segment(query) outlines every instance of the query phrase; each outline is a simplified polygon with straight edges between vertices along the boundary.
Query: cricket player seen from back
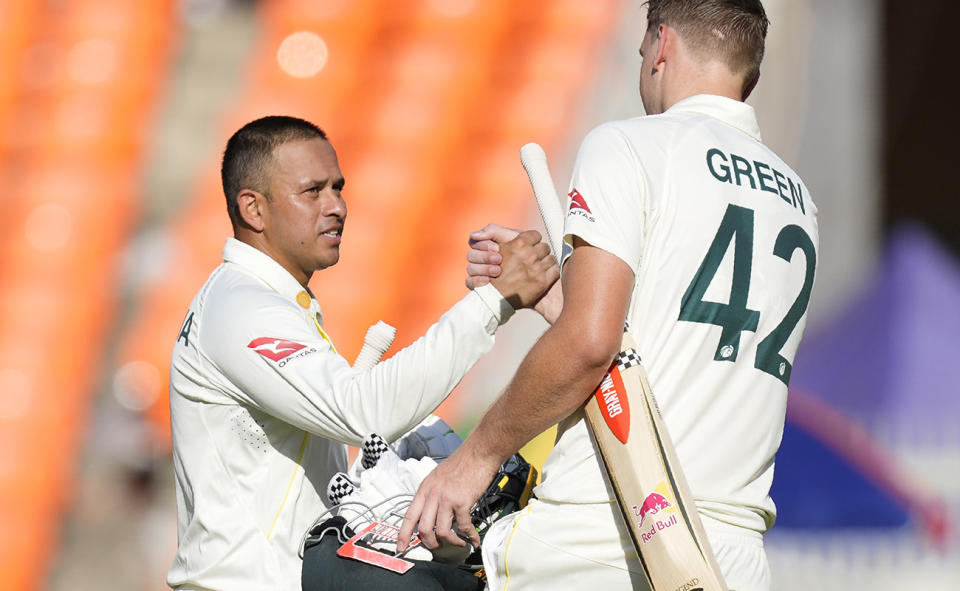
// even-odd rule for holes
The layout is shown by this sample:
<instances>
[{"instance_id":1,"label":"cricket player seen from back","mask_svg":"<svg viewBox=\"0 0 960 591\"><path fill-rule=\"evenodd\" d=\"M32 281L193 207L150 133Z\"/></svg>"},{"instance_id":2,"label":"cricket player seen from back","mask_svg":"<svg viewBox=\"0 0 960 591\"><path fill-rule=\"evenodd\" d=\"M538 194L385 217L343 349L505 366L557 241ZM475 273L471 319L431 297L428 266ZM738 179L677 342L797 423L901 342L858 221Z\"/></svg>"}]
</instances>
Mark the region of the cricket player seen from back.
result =
<instances>
[{"instance_id":1,"label":"cricket player seen from back","mask_svg":"<svg viewBox=\"0 0 960 591\"><path fill-rule=\"evenodd\" d=\"M227 239L222 260L191 303L174 346L171 368L171 415L178 522L178 550L168 574L168 584L175 589L231 591L301 589L300 542L315 518L325 511L327 499L320 494L334 473L347 470L347 444L359 445L367 434L376 433L391 441L420 422L440 404L474 363L491 348L496 329L517 307L532 307L560 273L536 232L524 233L504 247L504 271L487 291L473 290L441 317L423 337L370 370L355 370L338 352L324 328L320 307L307 285L314 273L338 263L348 212L336 153L323 131L309 122L290 117L266 117L247 124L230 138L223 158L223 185L235 237ZM344 285L340 289L359 290L364 286Z\"/></svg>"},{"instance_id":2,"label":"cricket player seen from back","mask_svg":"<svg viewBox=\"0 0 960 591\"><path fill-rule=\"evenodd\" d=\"M799 176L761 141L754 109L743 102L757 82L768 22L758 0L649 0L647 27L640 46L642 61L639 90L647 116L602 124L585 137L574 166L563 233L562 310L520 365L516 375L460 449L423 482L408 511L400 540L416 528L427 544L452 540L448 525L483 492L480 486L504 458L549 426L559 422L558 440L543 469L543 479L527 508L493 526L482 541L490 589L552 590L597 587L608 591L645 588L642 569L584 419L583 407L618 353L625 319L638 349L724 579L731 590L762 591L772 588L762 537L775 521L775 506L769 495L776 451L781 441L791 367L804 329L817 260L818 234L815 205ZM492 225L472 235L468 285L481 286L498 273L499 246L516 232ZM674 501L650 494L640 512L670 511Z\"/></svg>"}]
</instances>

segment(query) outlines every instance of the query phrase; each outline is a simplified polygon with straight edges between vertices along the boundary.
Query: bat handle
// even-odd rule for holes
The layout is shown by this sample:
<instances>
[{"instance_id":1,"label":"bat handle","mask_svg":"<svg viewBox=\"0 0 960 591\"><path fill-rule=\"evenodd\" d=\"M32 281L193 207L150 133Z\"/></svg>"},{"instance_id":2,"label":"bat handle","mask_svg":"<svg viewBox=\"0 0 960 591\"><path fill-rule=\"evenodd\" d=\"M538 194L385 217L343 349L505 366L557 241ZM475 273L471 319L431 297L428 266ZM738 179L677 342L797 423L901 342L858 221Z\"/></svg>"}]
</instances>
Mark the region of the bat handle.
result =
<instances>
[{"instance_id":1,"label":"bat handle","mask_svg":"<svg viewBox=\"0 0 960 591\"><path fill-rule=\"evenodd\" d=\"M549 169L545 152L541 146L535 143L529 143L520 148L521 160L536 198L538 206L548 237L549 242L558 261L561 253L563 235L563 211Z\"/></svg>"},{"instance_id":2,"label":"bat handle","mask_svg":"<svg viewBox=\"0 0 960 591\"><path fill-rule=\"evenodd\" d=\"M389 349L392 344L396 334L397 329L381 321L379 321L369 328L365 336L364 343L353 365L353 368L360 371L365 371L374 367L380 360L385 352Z\"/></svg>"}]
</instances>

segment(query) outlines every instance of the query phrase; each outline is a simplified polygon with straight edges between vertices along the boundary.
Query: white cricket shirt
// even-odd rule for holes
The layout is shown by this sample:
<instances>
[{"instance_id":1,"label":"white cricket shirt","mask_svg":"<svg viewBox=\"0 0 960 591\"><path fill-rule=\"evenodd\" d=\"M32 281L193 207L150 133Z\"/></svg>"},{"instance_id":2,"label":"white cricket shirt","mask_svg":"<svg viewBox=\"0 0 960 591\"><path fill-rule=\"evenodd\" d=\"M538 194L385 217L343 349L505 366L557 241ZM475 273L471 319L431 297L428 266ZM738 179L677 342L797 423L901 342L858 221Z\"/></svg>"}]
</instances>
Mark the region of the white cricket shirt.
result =
<instances>
[{"instance_id":1,"label":"white cricket shirt","mask_svg":"<svg viewBox=\"0 0 960 591\"><path fill-rule=\"evenodd\" d=\"M700 512L707 517L759 532L767 531L776 516L770 494L775 454L782 437L790 369L806 323L806 310L813 283L818 243L816 208L798 175L761 142L754 110L745 103L717 96L699 95L681 101L662 114L603 124L591 132L582 143L572 178L564 234L568 246L575 235L625 261L635 273L635 285L627 319ZM603 502L611 499L581 410L562 423L557 445L544 466L544 483L535 491L539 498L563 502Z\"/></svg>"},{"instance_id":2,"label":"white cricket shirt","mask_svg":"<svg viewBox=\"0 0 960 591\"><path fill-rule=\"evenodd\" d=\"M291 275L265 253L234 239L228 239L223 251L224 263L213 272L191 304L173 352L170 385L172 434L178 516L178 549L166 582L174 588L231 591L300 590L301 567L298 549L303 534L326 506L320 493L335 472L346 470L346 444L359 445L365 435L376 432L391 441L417 424L440 404L467 371L492 346L495 329L513 310L490 284L469 293L413 344L366 372L355 371L337 352L323 330L319 305Z\"/></svg>"}]
</instances>

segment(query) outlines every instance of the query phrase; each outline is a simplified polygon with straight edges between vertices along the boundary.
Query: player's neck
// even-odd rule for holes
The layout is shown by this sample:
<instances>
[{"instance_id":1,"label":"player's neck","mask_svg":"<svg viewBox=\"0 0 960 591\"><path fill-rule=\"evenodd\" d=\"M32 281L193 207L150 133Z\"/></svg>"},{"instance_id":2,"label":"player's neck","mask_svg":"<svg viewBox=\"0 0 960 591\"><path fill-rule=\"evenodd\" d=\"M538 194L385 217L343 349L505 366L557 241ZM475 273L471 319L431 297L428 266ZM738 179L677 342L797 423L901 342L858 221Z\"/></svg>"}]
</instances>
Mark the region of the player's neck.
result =
<instances>
[{"instance_id":1,"label":"player's neck","mask_svg":"<svg viewBox=\"0 0 960 591\"><path fill-rule=\"evenodd\" d=\"M676 77L673 84L667 85L664 89L663 111L665 111L675 104L689 97L706 94L726 97L739 101L743 100L743 82L740 77L731 75L725 67L715 62L711 65L691 71L685 75Z\"/></svg>"},{"instance_id":2,"label":"player's neck","mask_svg":"<svg viewBox=\"0 0 960 591\"><path fill-rule=\"evenodd\" d=\"M281 266L302 286L307 290L312 273L308 273L295 264L287 255L286 257L281 249L274 248L262 233L241 230L235 232L235 238L259 250L271 258Z\"/></svg>"}]
</instances>

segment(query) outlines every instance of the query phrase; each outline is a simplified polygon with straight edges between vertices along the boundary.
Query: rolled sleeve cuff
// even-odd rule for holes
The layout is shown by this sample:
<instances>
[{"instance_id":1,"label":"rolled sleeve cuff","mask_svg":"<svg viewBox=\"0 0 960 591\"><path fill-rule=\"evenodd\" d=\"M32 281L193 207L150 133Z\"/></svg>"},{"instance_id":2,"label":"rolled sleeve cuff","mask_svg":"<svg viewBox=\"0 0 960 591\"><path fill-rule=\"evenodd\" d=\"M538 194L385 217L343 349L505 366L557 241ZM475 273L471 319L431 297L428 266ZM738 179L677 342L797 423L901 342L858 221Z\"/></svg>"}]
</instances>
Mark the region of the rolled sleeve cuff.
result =
<instances>
[{"instance_id":1,"label":"rolled sleeve cuff","mask_svg":"<svg viewBox=\"0 0 960 591\"><path fill-rule=\"evenodd\" d=\"M473 291L480 299L492 314L492 318L488 322L486 327L488 334L494 334L498 326L505 324L516 311L513 307L492 284L488 283L484 285L476 288Z\"/></svg>"}]
</instances>

